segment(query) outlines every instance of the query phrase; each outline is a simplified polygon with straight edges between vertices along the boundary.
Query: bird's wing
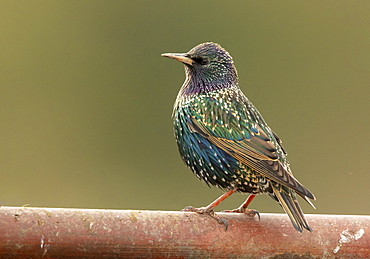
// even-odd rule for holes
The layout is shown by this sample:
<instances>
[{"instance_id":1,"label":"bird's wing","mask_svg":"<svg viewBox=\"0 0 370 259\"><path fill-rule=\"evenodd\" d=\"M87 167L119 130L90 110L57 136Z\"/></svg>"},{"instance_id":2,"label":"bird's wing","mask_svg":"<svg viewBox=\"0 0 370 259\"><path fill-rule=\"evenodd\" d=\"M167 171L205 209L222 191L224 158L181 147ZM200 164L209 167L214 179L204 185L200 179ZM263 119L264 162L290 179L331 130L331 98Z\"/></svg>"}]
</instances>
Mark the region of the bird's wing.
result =
<instances>
[{"instance_id":1,"label":"bird's wing","mask_svg":"<svg viewBox=\"0 0 370 259\"><path fill-rule=\"evenodd\" d=\"M265 123L258 112L249 101L243 103L239 101L224 102L220 104L220 100L208 97L207 101L202 105L198 104L194 107L192 115L188 119L188 125L192 132L196 132L206 138L211 142L241 162L265 177L276 182L293 189L302 197L306 196L312 199L315 199L314 195L295 179L288 169L284 167L280 159L285 154L281 146L281 141L277 137Z\"/></svg>"}]
</instances>

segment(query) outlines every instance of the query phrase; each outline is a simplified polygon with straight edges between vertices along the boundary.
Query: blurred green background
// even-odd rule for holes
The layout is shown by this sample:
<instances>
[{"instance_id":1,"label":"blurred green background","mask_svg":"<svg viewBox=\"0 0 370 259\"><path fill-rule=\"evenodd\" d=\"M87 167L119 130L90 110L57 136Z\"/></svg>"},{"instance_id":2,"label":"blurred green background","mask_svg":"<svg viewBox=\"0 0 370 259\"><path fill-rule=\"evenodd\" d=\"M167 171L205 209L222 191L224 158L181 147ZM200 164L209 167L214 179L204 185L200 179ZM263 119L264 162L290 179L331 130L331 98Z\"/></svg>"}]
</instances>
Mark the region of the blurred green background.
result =
<instances>
[{"instance_id":1,"label":"blurred green background","mask_svg":"<svg viewBox=\"0 0 370 259\"><path fill-rule=\"evenodd\" d=\"M369 198L370 194L369 152L370 134L370 1L11 1L0 1L0 201L6 206L29 206L179 210L188 205L204 206L219 196L221 192L198 181L185 166L179 157L173 135L171 115L173 102L184 79L182 64L160 57L163 52L186 52L197 44L208 41L218 42L233 55L240 79L240 87L261 112L268 123L284 141L295 176L317 196L316 211L300 200L305 213L370 214ZM262 212L282 212L281 208L265 194L254 199L251 207ZM246 195L234 195L220 205L218 210L236 208L245 199Z\"/></svg>"}]
</instances>

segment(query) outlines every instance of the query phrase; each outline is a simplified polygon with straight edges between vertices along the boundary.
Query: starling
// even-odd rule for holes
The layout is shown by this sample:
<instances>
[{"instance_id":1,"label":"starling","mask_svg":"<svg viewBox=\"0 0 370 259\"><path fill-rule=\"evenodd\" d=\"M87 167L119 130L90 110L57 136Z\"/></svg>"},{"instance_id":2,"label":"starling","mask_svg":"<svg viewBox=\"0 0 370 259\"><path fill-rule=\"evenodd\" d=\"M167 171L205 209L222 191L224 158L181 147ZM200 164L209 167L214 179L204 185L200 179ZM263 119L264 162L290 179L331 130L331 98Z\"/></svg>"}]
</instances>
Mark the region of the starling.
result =
<instances>
[{"instance_id":1,"label":"starling","mask_svg":"<svg viewBox=\"0 0 370 259\"><path fill-rule=\"evenodd\" d=\"M186 78L177 96L173 110L174 132L180 154L187 167L192 170L196 177L210 185L216 186L226 192L207 207L196 208L189 206L183 210L211 215L227 227L227 222L214 213L214 208L223 200L235 192L248 193L248 199L237 209L226 211L245 213L251 216L259 215L256 210L246 209L256 194L266 193L279 203L288 215L296 231L302 232L304 228L311 231L297 200L296 193L313 206L309 199L315 199L314 195L297 180L293 175L281 140L267 124L259 112L243 93L239 87L237 72L230 54L217 43L208 42L196 46L187 53L178 54L170 53L162 54L162 56L178 60L184 64L185 68Z\"/></svg>"}]
</instances>

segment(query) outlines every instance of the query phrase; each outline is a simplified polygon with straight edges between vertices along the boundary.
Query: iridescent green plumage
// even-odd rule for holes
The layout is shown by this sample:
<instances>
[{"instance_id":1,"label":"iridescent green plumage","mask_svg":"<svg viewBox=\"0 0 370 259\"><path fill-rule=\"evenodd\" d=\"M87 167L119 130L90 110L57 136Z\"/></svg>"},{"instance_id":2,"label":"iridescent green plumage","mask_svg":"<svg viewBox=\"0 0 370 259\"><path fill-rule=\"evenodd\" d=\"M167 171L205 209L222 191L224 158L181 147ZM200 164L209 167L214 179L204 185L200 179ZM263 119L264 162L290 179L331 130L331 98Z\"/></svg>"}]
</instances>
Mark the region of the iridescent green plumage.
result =
<instances>
[{"instance_id":1,"label":"iridescent green plumage","mask_svg":"<svg viewBox=\"0 0 370 259\"><path fill-rule=\"evenodd\" d=\"M295 228L300 232L304 228L311 230L298 204L295 194L299 195L309 202L308 198L315 199L314 195L294 178L291 172L288 161L280 140L275 133L271 130L255 107L240 90L237 81L237 73L230 55L216 43L205 43L197 46L187 53L183 54L162 54L165 56L176 59L184 63L187 77L177 97L173 110L175 137L183 160L196 176L210 185L214 185L226 190L238 191L252 194L267 193L281 205L289 216ZM211 212L218 203L202 209L194 209L193 211L202 212Z\"/></svg>"}]
</instances>

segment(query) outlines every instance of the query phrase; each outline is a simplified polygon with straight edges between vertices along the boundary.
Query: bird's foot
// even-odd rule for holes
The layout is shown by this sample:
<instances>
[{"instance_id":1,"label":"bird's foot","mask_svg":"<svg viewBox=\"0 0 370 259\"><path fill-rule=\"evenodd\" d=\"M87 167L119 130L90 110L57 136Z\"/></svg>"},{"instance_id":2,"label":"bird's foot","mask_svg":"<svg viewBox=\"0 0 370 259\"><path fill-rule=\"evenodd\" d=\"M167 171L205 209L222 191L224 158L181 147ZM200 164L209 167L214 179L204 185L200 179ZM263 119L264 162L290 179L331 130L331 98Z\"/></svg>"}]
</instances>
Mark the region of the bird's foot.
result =
<instances>
[{"instance_id":1,"label":"bird's foot","mask_svg":"<svg viewBox=\"0 0 370 259\"><path fill-rule=\"evenodd\" d=\"M213 209L209 209L208 207L203 207L197 208L190 206L188 206L181 210L183 212L195 212L199 214L204 214L208 215L213 218L216 219L219 224L223 224L225 227L225 232L228 228L228 221L222 218L215 213Z\"/></svg>"},{"instance_id":2,"label":"bird's foot","mask_svg":"<svg viewBox=\"0 0 370 259\"><path fill-rule=\"evenodd\" d=\"M253 209L248 209L243 207L239 207L239 208L231 210L225 210L221 212L228 213L242 213L248 215L249 217L253 217L257 215L258 216L258 220L260 220L260 215L258 211Z\"/></svg>"}]
</instances>

